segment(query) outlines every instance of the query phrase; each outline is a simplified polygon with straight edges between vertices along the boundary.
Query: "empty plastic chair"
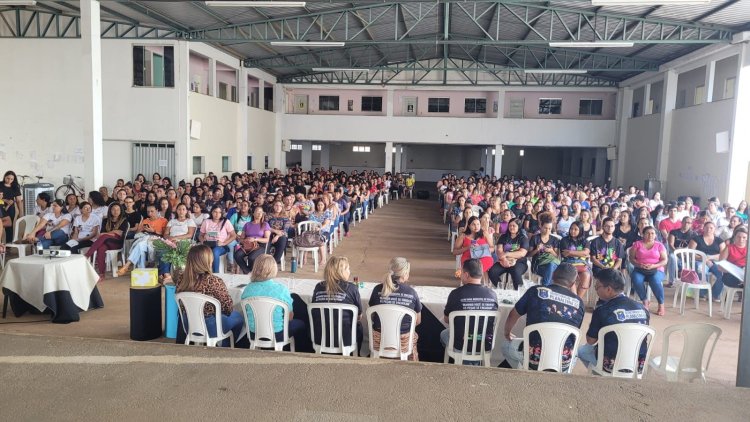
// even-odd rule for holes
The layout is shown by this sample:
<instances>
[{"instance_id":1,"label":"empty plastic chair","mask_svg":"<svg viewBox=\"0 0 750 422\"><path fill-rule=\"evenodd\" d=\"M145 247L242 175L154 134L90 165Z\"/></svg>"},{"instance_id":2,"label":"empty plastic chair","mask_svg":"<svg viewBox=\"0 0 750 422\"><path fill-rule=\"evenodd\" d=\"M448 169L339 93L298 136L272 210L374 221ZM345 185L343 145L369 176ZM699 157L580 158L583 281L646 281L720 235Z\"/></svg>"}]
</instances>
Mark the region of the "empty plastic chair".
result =
<instances>
[{"instance_id":1,"label":"empty plastic chair","mask_svg":"<svg viewBox=\"0 0 750 422\"><path fill-rule=\"evenodd\" d=\"M461 365L465 361L479 361L484 366L490 366L490 359L495 343L494 335L499 318L499 313L496 311L455 311L450 313L449 318L449 340L445 348L444 363L449 363L449 358L453 358L455 364ZM455 329L455 318L464 318L463 342L461 350L455 350L453 347L456 336ZM487 351L487 332L493 333L489 349ZM473 326L472 332L469 334L470 326Z\"/></svg>"},{"instance_id":2,"label":"empty plastic chair","mask_svg":"<svg viewBox=\"0 0 750 422\"><path fill-rule=\"evenodd\" d=\"M385 357L386 358L397 358L401 360L407 360L408 356L412 354L416 320L416 314L413 310L403 306L383 304L369 307L366 312L369 329L369 338L370 356L373 358ZM406 351L401 352L401 328L403 317L409 316L411 320L410 324L408 345ZM377 314L380 322L380 345L377 351L374 347L373 336L373 314Z\"/></svg>"},{"instance_id":3,"label":"empty plastic chair","mask_svg":"<svg viewBox=\"0 0 750 422\"><path fill-rule=\"evenodd\" d=\"M721 329L715 325L704 323L688 323L670 326L665 329L661 354L650 361L650 366L658 373L666 377L667 381L684 381L691 382L696 379L706 382L705 373L708 367L717 342L722 333ZM678 332L683 336L683 347L680 357L669 356L669 348L670 336ZM706 347L710 340L715 335L707 356L704 363Z\"/></svg>"},{"instance_id":4,"label":"empty plastic chair","mask_svg":"<svg viewBox=\"0 0 750 422\"><path fill-rule=\"evenodd\" d=\"M336 354L340 354L344 356L349 356L356 351L356 329L359 309L354 305L333 303L316 303L308 305L308 313L310 324L310 333L315 353L319 354L323 353ZM351 325L351 344L344 344L343 316L345 312L352 312ZM317 313L320 317L320 326L317 327L312 316ZM320 331L320 342L316 343L316 333Z\"/></svg>"},{"instance_id":5,"label":"empty plastic chair","mask_svg":"<svg viewBox=\"0 0 750 422\"><path fill-rule=\"evenodd\" d=\"M530 334L536 331L541 338L542 346L537 371L546 371L563 372L562 368L563 362L563 352L565 344L571 335L574 337L571 353L571 357L577 356L578 342L580 335L580 330L572 326L567 324L547 322L530 325L525 327L523 334L525 351L524 352L523 369L530 370L530 356L528 349ZM565 373L571 373L573 365L569 365Z\"/></svg>"},{"instance_id":6,"label":"empty plastic chair","mask_svg":"<svg viewBox=\"0 0 750 422\"><path fill-rule=\"evenodd\" d=\"M598 354L596 366L591 367L591 372L598 375L625 378L641 379L646 372L648 365L646 364L652 347L655 334L655 330L646 325L633 323L611 325L603 328L599 331L598 340ZM613 333L617 336L618 344L617 353L613 363L611 373L604 370L604 352L605 336L609 333ZM647 346L642 372L639 372L639 357L641 348L645 339Z\"/></svg>"},{"instance_id":7,"label":"empty plastic chair","mask_svg":"<svg viewBox=\"0 0 750 422\"><path fill-rule=\"evenodd\" d=\"M221 306L218 300L210 296L192 292L182 292L175 295L175 299L181 311L182 326L186 334L185 345L189 345L191 342L195 344L204 344L210 347L215 347L219 345L221 341L228 338L230 342L230 347L234 348L234 337L232 331L224 333L220 314L221 312ZM205 304L213 304L216 314L216 336L210 338L205 320L204 309Z\"/></svg>"},{"instance_id":8,"label":"empty plastic chair","mask_svg":"<svg viewBox=\"0 0 750 422\"><path fill-rule=\"evenodd\" d=\"M731 313L735 296L743 292L744 288L730 287L725 285L721 297L721 308L725 319L731 319Z\"/></svg>"},{"instance_id":9,"label":"empty plastic chair","mask_svg":"<svg viewBox=\"0 0 750 422\"><path fill-rule=\"evenodd\" d=\"M15 244L29 234L39 222L39 217L32 215L27 215L17 219L15 222L14 227L13 243L6 243L6 249L11 248L16 249L19 257L26 256L26 244ZM20 228L23 223L23 229Z\"/></svg>"},{"instance_id":10,"label":"empty plastic chair","mask_svg":"<svg viewBox=\"0 0 750 422\"><path fill-rule=\"evenodd\" d=\"M250 349L265 348L271 348L277 351L282 351L284 346L290 345L290 349L293 353L295 350L294 338L289 338L288 327L288 322L290 310L287 304L278 300L266 297L254 297L241 300L241 306L245 322L249 321L249 313L252 313L255 327L255 333L250 333L248 325L248 337L250 345ZM278 307L283 311L283 335L282 340L277 340L273 322L275 312Z\"/></svg>"}]
</instances>

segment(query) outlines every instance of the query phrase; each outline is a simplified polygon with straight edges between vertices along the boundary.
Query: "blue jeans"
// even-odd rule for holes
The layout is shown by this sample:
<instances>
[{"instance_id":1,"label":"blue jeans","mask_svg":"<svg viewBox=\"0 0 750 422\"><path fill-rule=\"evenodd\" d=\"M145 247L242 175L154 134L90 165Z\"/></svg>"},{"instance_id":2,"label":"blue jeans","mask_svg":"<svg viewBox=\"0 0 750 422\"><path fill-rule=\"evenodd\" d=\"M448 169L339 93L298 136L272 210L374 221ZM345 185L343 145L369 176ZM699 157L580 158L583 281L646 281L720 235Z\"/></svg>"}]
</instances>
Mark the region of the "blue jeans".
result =
<instances>
[{"instance_id":1,"label":"blue jeans","mask_svg":"<svg viewBox=\"0 0 750 422\"><path fill-rule=\"evenodd\" d=\"M234 310L229 316L221 314L221 318L222 328L224 333L231 331L233 332L234 340L236 342L244 324L244 319L241 313ZM216 336L216 322L215 315L205 316L206 325L209 336L212 337ZM222 342L221 347L228 347L229 343L228 339Z\"/></svg>"},{"instance_id":2,"label":"blue jeans","mask_svg":"<svg viewBox=\"0 0 750 422\"><path fill-rule=\"evenodd\" d=\"M447 345L449 341L450 337L450 333L448 327L441 332L440 336L440 340L443 347L448 347ZM480 361L470 361L464 360L462 365L473 366L481 366L482 362ZM453 351L460 352L460 350L453 349L455 350Z\"/></svg>"},{"instance_id":3,"label":"blue jeans","mask_svg":"<svg viewBox=\"0 0 750 422\"><path fill-rule=\"evenodd\" d=\"M224 246L216 246L212 248L213 255L213 259L212 268L213 273L218 273L220 268L220 262L221 256L225 255L231 251L229 244Z\"/></svg>"},{"instance_id":4,"label":"blue jeans","mask_svg":"<svg viewBox=\"0 0 750 422\"><path fill-rule=\"evenodd\" d=\"M585 344L579 346L578 351L578 359L583 362L588 369L591 366L596 366L598 357L597 354L596 344Z\"/></svg>"},{"instance_id":5,"label":"blue jeans","mask_svg":"<svg viewBox=\"0 0 750 422\"><path fill-rule=\"evenodd\" d=\"M51 232L50 235L50 239L46 239L43 235L39 237L39 241L44 249L49 249L50 246L60 246L66 243L69 238L67 234L63 230L58 229Z\"/></svg>"},{"instance_id":6,"label":"blue jeans","mask_svg":"<svg viewBox=\"0 0 750 422\"><path fill-rule=\"evenodd\" d=\"M678 269L678 264L675 253L670 253L668 256L668 264L667 268L668 274L668 279L670 283L674 282Z\"/></svg>"},{"instance_id":7,"label":"blue jeans","mask_svg":"<svg viewBox=\"0 0 750 422\"><path fill-rule=\"evenodd\" d=\"M524 357L524 349L522 346L520 351L518 348L518 343L513 341L509 341L503 337L500 345L502 353L505 359L510 366L514 369L518 369L523 365Z\"/></svg>"},{"instance_id":8,"label":"blue jeans","mask_svg":"<svg viewBox=\"0 0 750 422\"><path fill-rule=\"evenodd\" d=\"M707 269L708 275L713 274L716 280L711 289L713 299L716 300L719 298L723 290L724 285L723 280L724 273L721 272L715 262L712 266ZM702 293L701 297L705 297L706 295Z\"/></svg>"},{"instance_id":9,"label":"blue jeans","mask_svg":"<svg viewBox=\"0 0 750 422\"><path fill-rule=\"evenodd\" d=\"M648 275L642 273L636 268L631 274L631 279L632 285L639 297L641 301L646 300L647 294L647 289L645 284L648 283L657 301L660 305L664 303L664 296L663 281L665 277L665 272L657 270L654 274Z\"/></svg>"},{"instance_id":10,"label":"blue jeans","mask_svg":"<svg viewBox=\"0 0 750 422\"><path fill-rule=\"evenodd\" d=\"M558 264L552 263L542 265L538 265L534 273L538 275L542 278L541 284L545 286L551 285L552 281L552 276L554 272L558 266Z\"/></svg>"}]
</instances>

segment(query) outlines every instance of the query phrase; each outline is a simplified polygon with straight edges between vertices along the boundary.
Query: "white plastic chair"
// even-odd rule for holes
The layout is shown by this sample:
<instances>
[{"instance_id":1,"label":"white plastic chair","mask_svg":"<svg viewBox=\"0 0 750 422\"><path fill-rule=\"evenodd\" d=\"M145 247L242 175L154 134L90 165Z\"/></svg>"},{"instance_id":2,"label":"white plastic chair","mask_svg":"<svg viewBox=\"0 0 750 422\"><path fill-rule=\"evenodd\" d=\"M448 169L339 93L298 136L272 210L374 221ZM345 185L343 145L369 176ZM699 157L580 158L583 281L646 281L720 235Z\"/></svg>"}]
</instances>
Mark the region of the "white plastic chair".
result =
<instances>
[{"instance_id":1,"label":"white plastic chair","mask_svg":"<svg viewBox=\"0 0 750 422\"><path fill-rule=\"evenodd\" d=\"M650 366L658 373L666 377L667 381L684 381L691 382L696 379L701 379L705 384L706 380L705 375L717 342L722 333L721 329L715 325L704 323L689 323L670 326L664 330L661 356L656 357L650 361ZM668 355L670 335L680 331L683 338L683 345L682 352L679 358ZM714 333L715 336L709 350L708 357L704 362L706 347Z\"/></svg>"},{"instance_id":2,"label":"white plastic chair","mask_svg":"<svg viewBox=\"0 0 750 422\"><path fill-rule=\"evenodd\" d=\"M401 360L407 360L408 356L413 353L413 344L416 322L416 314L413 310L403 306L383 304L369 307L366 312L369 329L369 338L370 356L373 358L397 358ZM407 316L411 318L408 344L406 352L401 352L401 327L403 318ZM373 314L377 314L380 321L380 331L381 335L380 346L378 350L374 349L373 334Z\"/></svg>"},{"instance_id":3,"label":"white plastic chair","mask_svg":"<svg viewBox=\"0 0 750 422\"><path fill-rule=\"evenodd\" d=\"M700 290L706 290L708 295L708 301L709 317L712 317L712 296L711 285L708 279L707 267L705 264L707 258L706 254L700 251L692 249L683 248L677 249L674 253L678 263L678 267L682 270L691 270L697 273L701 283L686 283L681 281L679 272L675 280L677 283L673 305L675 307L679 296L680 298L680 314L684 316L686 298L688 291L693 290L694 301L696 309L699 309ZM700 266L699 263L705 263Z\"/></svg>"},{"instance_id":4,"label":"white plastic chair","mask_svg":"<svg viewBox=\"0 0 750 422\"><path fill-rule=\"evenodd\" d=\"M126 262L126 256L124 252L124 246L123 248L107 250L106 253L106 261L108 266L111 267L112 275L113 279L117 277L118 267L118 253L121 257L121 264L124 266ZM130 227L129 222L126 230L123 234L122 239L126 239L127 235L130 231Z\"/></svg>"},{"instance_id":5,"label":"white plastic chair","mask_svg":"<svg viewBox=\"0 0 750 422\"><path fill-rule=\"evenodd\" d=\"M241 300L241 307L246 325L248 320L248 308L254 317L255 328L255 332L253 336L249 331L249 326L247 327L248 331L248 338L251 350L258 348L272 348L277 351L282 351L284 346L290 345L290 349L293 353L295 350L294 338L289 338L288 327L288 318L290 311L287 304L278 300L267 297L254 297ZM277 341L273 324L274 313L277 308L281 308L283 312L283 340Z\"/></svg>"},{"instance_id":6,"label":"white plastic chair","mask_svg":"<svg viewBox=\"0 0 750 422\"><path fill-rule=\"evenodd\" d=\"M185 345L190 345L191 342L195 344L204 344L210 347L215 347L219 345L221 341L228 338L230 342L230 347L234 348L234 339L232 331L224 333L221 318L221 306L218 300L210 296L192 292L182 292L175 295L175 299L178 305L178 309L184 310L181 314L182 325L186 334ZM215 320L216 330L216 337L209 337L204 314L204 307L207 303L212 304L215 308L216 316Z\"/></svg>"},{"instance_id":7,"label":"white plastic chair","mask_svg":"<svg viewBox=\"0 0 750 422\"><path fill-rule=\"evenodd\" d=\"M319 354L323 353L336 354L340 354L344 356L349 356L356 351L356 331L358 316L358 309L355 305L334 303L316 303L308 305L308 313L310 324L310 331L311 339L315 353ZM343 329L343 319L342 317L344 312L352 312L351 325L351 344L344 346ZM313 312L317 312L320 317L321 326L317 328L313 318ZM319 344L315 342L315 334L319 328L321 337ZM338 339L338 346L335 346L336 342ZM336 324L333 323L337 319Z\"/></svg>"},{"instance_id":8,"label":"white plastic chair","mask_svg":"<svg viewBox=\"0 0 750 422\"><path fill-rule=\"evenodd\" d=\"M483 366L490 366L490 359L495 343L495 334L500 314L496 311L454 311L449 314L449 340L445 348L444 363L448 363L450 358L454 359L454 364L461 365L465 361L480 361ZM463 340L462 349L457 351L453 347L456 336L455 329L455 318L464 318ZM492 342L488 351L486 350L487 332L493 333ZM469 330L471 320L474 322L471 335L471 339L482 338L478 343L474 340L469 340L470 337ZM492 321L490 328L490 318Z\"/></svg>"},{"instance_id":9,"label":"white plastic chair","mask_svg":"<svg viewBox=\"0 0 750 422\"><path fill-rule=\"evenodd\" d=\"M14 227L13 243L6 243L6 249L11 248L16 249L19 257L23 257L26 256L26 244L14 244L30 234L39 221L39 217L32 215L27 215L17 219L15 222ZM21 224L24 224L23 231L21 231Z\"/></svg>"},{"instance_id":10,"label":"white plastic chair","mask_svg":"<svg viewBox=\"0 0 750 422\"><path fill-rule=\"evenodd\" d=\"M744 288L730 287L725 285L721 295L721 309L725 319L731 319L731 313L735 296L735 295L743 292Z\"/></svg>"},{"instance_id":11,"label":"white plastic chair","mask_svg":"<svg viewBox=\"0 0 750 422\"><path fill-rule=\"evenodd\" d=\"M320 249L319 247L304 247L294 246L293 251L300 268L304 265L304 260L306 252L310 252L313 256L315 273L317 273L319 265L318 253ZM313 221L305 221L297 224L297 234L299 235L307 231L319 231L323 228L320 223Z\"/></svg>"},{"instance_id":12,"label":"white plastic chair","mask_svg":"<svg viewBox=\"0 0 750 422\"><path fill-rule=\"evenodd\" d=\"M647 348L645 356L645 361L647 364L655 334L655 330L644 324L632 323L625 323L623 324L616 324L605 327L600 330L598 336L598 351L597 364L591 368L591 373L597 375L624 378L640 379L645 375L648 365L644 364L642 372L638 373L640 349L644 340L647 342ZM603 367L604 361L605 335L609 333L613 333L617 336L618 344L616 355L611 372L605 371Z\"/></svg>"},{"instance_id":13,"label":"white plastic chair","mask_svg":"<svg viewBox=\"0 0 750 422\"><path fill-rule=\"evenodd\" d=\"M536 332L540 335L542 342L542 348L537 371L547 371L562 372L562 355L565 344L571 335L574 337L574 346L570 356L574 357L577 356L578 342L580 335L580 330L568 324L547 322L525 326L523 334L524 342L524 352L523 369L529 370L529 363L530 356L528 352L529 339L531 332ZM572 361L565 373L570 373L573 367Z\"/></svg>"}]
</instances>

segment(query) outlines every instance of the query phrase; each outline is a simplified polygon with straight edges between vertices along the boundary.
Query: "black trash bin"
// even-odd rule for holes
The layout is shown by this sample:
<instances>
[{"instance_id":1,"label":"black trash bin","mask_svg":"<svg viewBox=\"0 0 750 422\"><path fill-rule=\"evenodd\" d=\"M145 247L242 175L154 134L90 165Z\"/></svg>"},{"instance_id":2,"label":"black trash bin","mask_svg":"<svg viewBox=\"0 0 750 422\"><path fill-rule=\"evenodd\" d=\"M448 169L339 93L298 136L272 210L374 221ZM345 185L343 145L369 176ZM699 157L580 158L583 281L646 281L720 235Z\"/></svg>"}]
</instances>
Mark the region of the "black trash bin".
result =
<instances>
[{"instance_id":1,"label":"black trash bin","mask_svg":"<svg viewBox=\"0 0 750 422\"><path fill-rule=\"evenodd\" d=\"M162 336L162 302L161 287L131 287L130 292L130 339L138 341L146 341L155 339Z\"/></svg>"}]
</instances>

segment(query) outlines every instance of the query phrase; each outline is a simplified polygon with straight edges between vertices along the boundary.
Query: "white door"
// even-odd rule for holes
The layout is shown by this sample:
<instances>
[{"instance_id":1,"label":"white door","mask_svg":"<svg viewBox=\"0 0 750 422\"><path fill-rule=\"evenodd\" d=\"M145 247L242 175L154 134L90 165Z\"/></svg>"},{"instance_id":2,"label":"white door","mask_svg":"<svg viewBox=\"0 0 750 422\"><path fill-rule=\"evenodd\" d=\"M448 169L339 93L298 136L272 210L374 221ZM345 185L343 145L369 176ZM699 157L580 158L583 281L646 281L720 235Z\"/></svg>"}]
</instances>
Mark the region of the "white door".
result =
<instances>
[{"instance_id":1,"label":"white door","mask_svg":"<svg viewBox=\"0 0 750 422\"><path fill-rule=\"evenodd\" d=\"M403 108L403 116L416 116L417 108L417 97L404 97Z\"/></svg>"},{"instance_id":2,"label":"white door","mask_svg":"<svg viewBox=\"0 0 750 422\"><path fill-rule=\"evenodd\" d=\"M308 95L294 95L294 114L308 114Z\"/></svg>"}]
</instances>

